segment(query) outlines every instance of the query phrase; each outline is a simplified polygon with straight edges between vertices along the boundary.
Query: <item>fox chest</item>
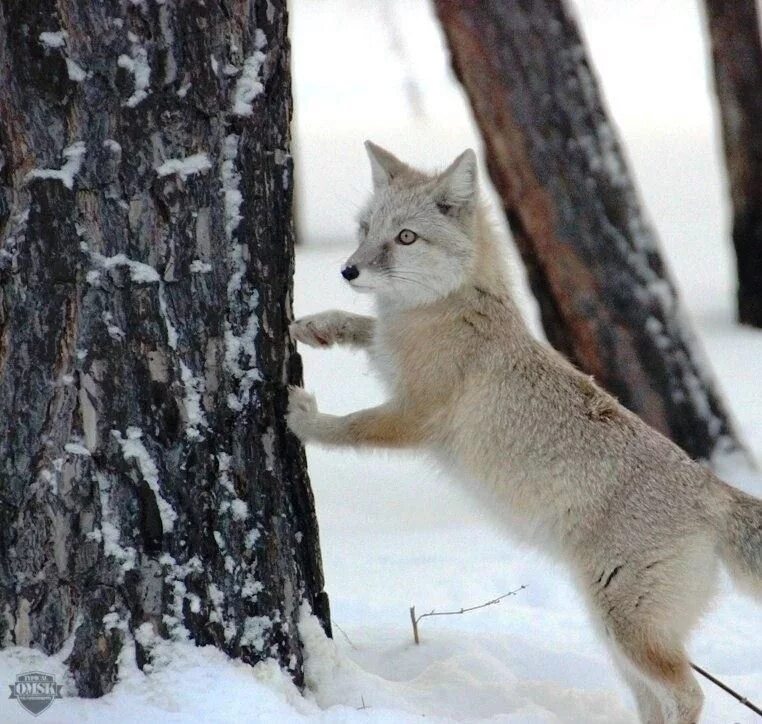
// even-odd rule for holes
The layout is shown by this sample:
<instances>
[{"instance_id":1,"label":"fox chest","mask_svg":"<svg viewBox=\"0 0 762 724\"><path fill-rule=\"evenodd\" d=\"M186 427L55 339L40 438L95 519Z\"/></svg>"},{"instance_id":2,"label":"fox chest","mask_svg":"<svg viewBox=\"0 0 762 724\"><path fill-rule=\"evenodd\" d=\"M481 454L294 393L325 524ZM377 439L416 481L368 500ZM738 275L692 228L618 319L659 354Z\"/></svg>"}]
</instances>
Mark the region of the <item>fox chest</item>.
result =
<instances>
[{"instance_id":1,"label":"fox chest","mask_svg":"<svg viewBox=\"0 0 762 724\"><path fill-rule=\"evenodd\" d=\"M432 342L425 334L419 335L408 334L401 336L384 334L384 330L379 330L370 349L370 359L372 367L390 394L437 396L446 387L451 386L455 367L453 357L447 350Z\"/></svg>"},{"instance_id":2,"label":"fox chest","mask_svg":"<svg viewBox=\"0 0 762 724\"><path fill-rule=\"evenodd\" d=\"M369 359L372 368L386 389L388 393L391 393L400 386L401 374L398 358L393 349L388 346L381 335L376 335L372 345L369 349Z\"/></svg>"}]
</instances>

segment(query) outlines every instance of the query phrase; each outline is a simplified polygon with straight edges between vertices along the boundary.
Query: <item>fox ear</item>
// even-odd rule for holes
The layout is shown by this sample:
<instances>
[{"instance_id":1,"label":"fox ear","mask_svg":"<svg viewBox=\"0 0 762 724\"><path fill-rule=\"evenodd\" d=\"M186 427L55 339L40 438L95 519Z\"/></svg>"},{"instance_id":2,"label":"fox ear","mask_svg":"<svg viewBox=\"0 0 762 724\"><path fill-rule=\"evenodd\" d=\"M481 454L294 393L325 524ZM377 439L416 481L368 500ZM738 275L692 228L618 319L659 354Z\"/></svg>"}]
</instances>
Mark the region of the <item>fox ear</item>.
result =
<instances>
[{"instance_id":1,"label":"fox ear","mask_svg":"<svg viewBox=\"0 0 762 724\"><path fill-rule=\"evenodd\" d=\"M477 188L477 162L475 152L471 149L467 149L457 157L447 169L441 174L436 187L437 201L441 207L450 208L461 208L467 206L473 202L476 196Z\"/></svg>"},{"instance_id":2,"label":"fox ear","mask_svg":"<svg viewBox=\"0 0 762 724\"><path fill-rule=\"evenodd\" d=\"M368 140L364 144L370 160L374 189L378 190L389 185L396 176L407 168L405 164L389 152Z\"/></svg>"}]
</instances>

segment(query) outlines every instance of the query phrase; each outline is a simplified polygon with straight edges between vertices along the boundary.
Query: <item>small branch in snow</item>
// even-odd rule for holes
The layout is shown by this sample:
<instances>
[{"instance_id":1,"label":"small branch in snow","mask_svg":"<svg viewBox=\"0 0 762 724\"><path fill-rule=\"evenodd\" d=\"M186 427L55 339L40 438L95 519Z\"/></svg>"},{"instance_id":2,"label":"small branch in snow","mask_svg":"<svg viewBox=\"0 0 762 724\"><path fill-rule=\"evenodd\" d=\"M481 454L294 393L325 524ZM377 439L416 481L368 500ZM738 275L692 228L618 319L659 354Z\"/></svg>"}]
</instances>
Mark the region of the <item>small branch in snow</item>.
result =
<instances>
[{"instance_id":1,"label":"small branch in snow","mask_svg":"<svg viewBox=\"0 0 762 724\"><path fill-rule=\"evenodd\" d=\"M747 698L740 694L723 682L702 668L693 663L690 663L692 668L724 691L732 696L742 704L758 715L762 717L762 708L757 706Z\"/></svg>"},{"instance_id":2,"label":"small branch in snow","mask_svg":"<svg viewBox=\"0 0 762 724\"><path fill-rule=\"evenodd\" d=\"M413 630L414 640L415 644L418 645L420 644L419 634L418 627L418 621L417 617L416 619L415 606L411 606L409 610L410 617Z\"/></svg>"},{"instance_id":3,"label":"small branch in snow","mask_svg":"<svg viewBox=\"0 0 762 724\"><path fill-rule=\"evenodd\" d=\"M459 615L500 603L504 598L516 595L521 591L528 587L522 584L520 587L498 597L477 605L453 611L438 612L434 610L417 616L415 612L415 606L410 607L409 611L413 630L414 640L416 644L420 643L418 624L424 617L452 615Z\"/></svg>"},{"instance_id":4,"label":"small branch in snow","mask_svg":"<svg viewBox=\"0 0 762 724\"><path fill-rule=\"evenodd\" d=\"M352 649L357 650L357 647L353 643L346 633L336 621L332 619L331 623L343 636Z\"/></svg>"}]
</instances>

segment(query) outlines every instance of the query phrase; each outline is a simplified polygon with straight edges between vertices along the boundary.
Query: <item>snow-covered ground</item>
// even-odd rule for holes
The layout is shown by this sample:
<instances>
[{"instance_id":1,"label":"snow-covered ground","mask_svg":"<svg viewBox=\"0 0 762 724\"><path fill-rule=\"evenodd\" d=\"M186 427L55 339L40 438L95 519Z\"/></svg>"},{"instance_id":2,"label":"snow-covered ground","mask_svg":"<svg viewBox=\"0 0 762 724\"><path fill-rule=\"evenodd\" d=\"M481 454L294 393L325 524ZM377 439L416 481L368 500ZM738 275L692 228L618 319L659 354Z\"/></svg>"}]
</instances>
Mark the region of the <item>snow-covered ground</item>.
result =
<instances>
[{"instance_id":1,"label":"snow-covered ground","mask_svg":"<svg viewBox=\"0 0 762 724\"><path fill-rule=\"evenodd\" d=\"M515 722L633 722L634 709L563 570L507 539L460 491L457 483L418 454L353 453L309 449L309 461L321 529L323 557L336 639L327 641L308 614L303 621L309 687L303 697L273 664L253 668L228 660L215 649L165 643L164 663L149 677L136 669L128 651L115 692L94 702L70 698L57 702L39 718L49 722L351 722L474 721ZM371 185L361 142L368 136L421 166L442 166L466 146L480 147L460 92L449 76L446 58L427 3L410 0L298 0L292 4L295 75L297 160L303 245L298 252L295 307L299 315L334 307L365 312L369 299L352 294L337 272L352 249L353 215ZM577 5L613 114L622 134L647 206L700 339L746 441L762 461L762 333L733 325L733 273L727 238L727 213L697 5L693 0L578 0ZM762 701L762 609L727 589L694 637L690 649L694 660L758 702ZM325 411L340 413L377 403L383 395L360 353L304 350L306 382ZM16 673L37 669L63 677L62 654L48 659L26 649L0 653L0 685L13 683ZM424 619L421 646L413 644L408 608L448 610L481 603L524 584L528 588L496 605L464 615ZM706 723L756 722L750 712L708 683L704 683ZM512 261L518 297L537 330L535 308L524 287L520 265ZM2 696L0 722L29 723L30 715ZM762 478L729 469L727 477L760 495ZM395 38L382 17L395 16L404 62L391 49ZM411 79L422 90L418 101L404 90Z\"/></svg>"}]
</instances>

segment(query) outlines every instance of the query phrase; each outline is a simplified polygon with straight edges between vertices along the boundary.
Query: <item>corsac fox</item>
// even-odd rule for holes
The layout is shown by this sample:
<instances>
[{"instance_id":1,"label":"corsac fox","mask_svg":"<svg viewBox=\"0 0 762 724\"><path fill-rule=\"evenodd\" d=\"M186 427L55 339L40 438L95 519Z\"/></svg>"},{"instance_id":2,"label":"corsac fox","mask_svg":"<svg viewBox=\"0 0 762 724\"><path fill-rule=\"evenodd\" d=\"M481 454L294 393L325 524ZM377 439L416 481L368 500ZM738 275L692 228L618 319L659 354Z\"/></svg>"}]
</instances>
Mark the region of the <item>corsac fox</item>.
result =
<instances>
[{"instance_id":1,"label":"corsac fox","mask_svg":"<svg viewBox=\"0 0 762 724\"><path fill-rule=\"evenodd\" d=\"M288 425L303 441L345 446L422 447L460 471L464 483L514 533L567 564L636 701L643 723L697 723L704 700L683 645L708 603L715 589L719 560L758 597L762 592L762 502L726 484L619 403L547 345L532 338L511 298L500 252L478 200L476 156L467 149L441 174L428 176L367 141L375 192L359 217L359 246L340 272L354 289L375 295L377 319L334 310L300 319L291 325L292 338L312 346L348 345L367 349L387 387L390 399L380 406L340 417L319 412L313 397L298 387L290 390Z\"/></svg>"}]
</instances>

